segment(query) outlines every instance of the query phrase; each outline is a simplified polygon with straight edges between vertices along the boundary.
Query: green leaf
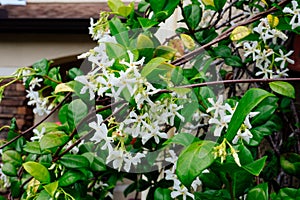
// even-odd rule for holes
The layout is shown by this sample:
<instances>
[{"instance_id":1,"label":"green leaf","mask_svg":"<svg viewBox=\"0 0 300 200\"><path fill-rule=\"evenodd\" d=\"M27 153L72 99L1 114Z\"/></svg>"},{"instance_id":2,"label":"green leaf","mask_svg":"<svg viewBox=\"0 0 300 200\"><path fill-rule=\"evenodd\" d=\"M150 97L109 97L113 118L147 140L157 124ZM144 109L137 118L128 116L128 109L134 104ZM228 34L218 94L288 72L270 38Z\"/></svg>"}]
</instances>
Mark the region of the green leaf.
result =
<instances>
[{"instance_id":1,"label":"green leaf","mask_svg":"<svg viewBox=\"0 0 300 200\"><path fill-rule=\"evenodd\" d=\"M134 2L131 2L129 5L125 6L126 5L119 7L118 12L119 15L125 17L126 17L132 13L133 10L134 12Z\"/></svg>"},{"instance_id":2,"label":"green leaf","mask_svg":"<svg viewBox=\"0 0 300 200\"><path fill-rule=\"evenodd\" d=\"M198 43L202 45L206 44L213 40L214 39L218 36L218 34L215 30L214 28L209 28L211 29L206 29L202 31L196 32L195 35L196 38Z\"/></svg>"},{"instance_id":3,"label":"green leaf","mask_svg":"<svg viewBox=\"0 0 300 200\"><path fill-rule=\"evenodd\" d=\"M91 169L95 171L106 171L106 164L104 160L100 157L96 156L95 154L90 152L87 152L81 155L84 156L89 161Z\"/></svg>"},{"instance_id":4,"label":"green leaf","mask_svg":"<svg viewBox=\"0 0 300 200\"><path fill-rule=\"evenodd\" d=\"M144 30L146 30L160 23L156 21L154 21L150 19L139 17L137 18L140 24Z\"/></svg>"},{"instance_id":5,"label":"green leaf","mask_svg":"<svg viewBox=\"0 0 300 200\"><path fill-rule=\"evenodd\" d=\"M279 199L280 200L284 199L282 200L299 200L300 198L299 199L300 193L300 189L292 188L282 188L278 193L277 197L279 197L275 200ZM273 198L271 199L273 200Z\"/></svg>"},{"instance_id":6,"label":"green leaf","mask_svg":"<svg viewBox=\"0 0 300 200\"><path fill-rule=\"evenodd\" d=\"M43 59L33 64L33 66L32 66L35 71L37 71L37 75L43 75L41 76L47 75L49 69L49 65L50 65L47 59Z\"/></svg>"},{"instance_id":7,"label":"green leaf","mask_svg":"<svg viewBox=\"0 0 300 200\"><path fill-rule=\"evenodd\" d=\"M109 42L105 43L106 45L106 52L109 58L112 59L117 59L121 60L122 59L126 59L127 57L127 55L126 48L120 44L110 43Z\"/></svg>"},{"instance_id":8,"label":"green leaf","mask_svg":"<svg viewBox=\"0 0 300 200\"><path fill-rule=\"evenodd\" d=\"M148 75L155 69L164 62L166 61L166 59L161 57L158 57L154 58L147 63L143 68L141 72L141 74L144 78L145 77Z\"/></svg>"},{"instance_id":9,"label":"green leaf","mask_svg":"<svg viewBox=\"0 0 300 200\"><path fill-rule=\"evenodd\" d=\"M165 6L165 4L166 4L168 0L164 0L158 1L154 0L150 0L149 2L152 9L155 13L156 13L163 10Z\"/></svg>"},{"instance_id":10,"label":"green leaf","mask_svg":"<svg viewBox=\"0 0 300 200\"><path fill-rule=\"evenodd\" d=\"M37 196L36 200L40 200L51 199L51 197L47 191L45 190L43 190L37 194Z\"/></svg>"},{"instance_id":11,"label":"green leaf","mask_svg":"<svg viewBox=\"0 0 300 200\"><path fill-rule=\"evenodd\" d=\"M86 104L80 99L75 99L77 100L73 100L68 106L67 121L71 130L73 130L83 118L87 115L88 111L88 108Z\"/></svg>"},{"instance_id":12,"label":"green leaf","mask_svg":"<svg viewBox=\"0 0 300 200\"><path fill-rule=\"evenodd\" d=\"M201 173L199 177L202 182L204 187L207 188L218 190L222 188L222 182L220 178L221 177L218 177L215 173L211 172L207 173Z\"/></svg>"},{"instance_id":13,"label":"green leaf","mask_svg":"<svg viewBox=\"0 0 300 200\"><path fill-rule=\"evenodd\" d=\"M118 12L119 8L122 6L124 6L124 3L120 0L108 0L108 1L107 3L109 8L114 12Z\"/></svg>"},{"instance_id":14,"label":"green leaf","mask_svg":"<svg viewBox=\"0 0 300 200\"><path fill-rule=\"evenodd\" d=\"M114 36L119 44L124 46L127 47L129 46L129 40L128 31L124 24L123 24L119 18L115 17L110 20L109 21L109 25L111 34ZM117 58L116 56L115 58Z\"/></svg>"},{"instance_id":15,"label":"green leaf","mask_svg":"<svg viewBox=\"0 0 300 200\"><path fill-rule=\"evenodd\" d=\"M226 58L231 56L231 50L228 46L224 45L220 45L214 48L213 49L215 55L222 58Z\"/></svg>"},{"instance_id":16,"label":"green leaf","mask_svg":"<svg viewBox=\"0 0 300 200\"><path fill-rule=\"evenodd\" d=\"M5 151L2 155L2 159L3 163L10 163L15 166L17 166L15 167L21 166L22 162L22 160L21 156L17 151L13 150L9 150Z\"/></svg>"},{"instance_id":17,"label":"green leaf","mask_svg":"<svg viewBox=\"0 0 300 200\"><path fill-rule=\"evenodd\" d=\"M51 183L50 183L42 187L44 187L44 188L51 197L52 197L54 196L56 191L58 187L58 181L56 181Z\"/></svg>"},{"instance_id":18,"label":"green leaf","mask_svg":"<svg viewBox=\"0 0 300 200\"><path fill-rule=\"evenodd\" d=\"M164 142L164 145L174 144L178 144L183 146L186 147L194 142L199 141L199 138L196 137L191 134L187 133L179 133L176 135Z\"/></svg>"},{"instance_id":19,"label":"green leaf","mask_svg":"<svg viewBox=\"0 0 300 200\"><path fill-rule=\"evenodd\" d=\"M84 168L89 167L89 160L85 157L81 155L80 155L66 154L68 155L64 155L60 160L60 163L66 167L69 168Z\"/></svg>"},{"instance_id":20,"label":"green leaf","mask_svg":"<svg viewBox=\"0 0 300 200\"><path fill-rule=\"evenodd\" d=\"M276 110L278 106L277 103L279 98L271 96L273 97L268 97L261 102L254 111L257 112L259 112L259 114L254 117L251 121L251 125L254 126L263 124L268 120L269 120L272 115L273 115Z\"/></svg>"},{"instance_id":21,"label":"green leaf","mask_svg":"<svg viewBox=\"0 0 300 200\"><path fill-rule=\"evenodd\" d=\"M238 56L232 55L234 56L226 57L224 60L225 64L226 64L233 67L242 67L243 65L242 59Z\"/></svg>"},{"instance_id":22,"label":"green leaf","mask_svg":"<svg viewBox=\"0 0 300 200\"><path fill-rule=\"evenodd\" d=\"M201 141L195 142L190 145L183 151L181 153L179 156L177 163L176 173L179 179L185 186L189 187L193 181L202 171L210 166L214 161L214 156L212 152L215 142L204 140L206 141Z\"/></svg>"},{"instance_id":23,"label":"green leaf","mask_svg":"<svg viewBox=\"0 0 300 200\"><path fill-rule=\"evenodd\" d=\"M68 105L70 104L66 104L62 106L59 111L58 116L59 120L62 124L66 123L68 118L67 115L69 108L68 110Z\"/></svg>"},{"instance_id":24,"label":"green leaf","mask_svg":"<svg viewBox=\"0 0 300 200\"><path fill-rule=\"evenodd\" d=\"M214 6L218 12L219 11L222 10L226 2L226 0L214 0Z\"/></svg>"},{"instance_id":25,"label":"green leaf","mask_svg":"<svg viewBox=\"0 0 300 200\"><path fill-rule=\"evenodd\" d=\"M248 114L261 102L266 98L270 96L274 96L274 95L264 90L255 88L252 88L247 91L241 99L234 113L228 126L227 132L225 136L228 141L231 141L235 136L245 119Z\"/></svg>"},{"instance_id":26,"label":"green leaf","mask_svg":"<svg viewBox=\"0 0 300 200\"><path fill-rule=\"evenodd\" d=\"M262 183L264 184L260 184L253 188L247 193L247 197L246 200L267 200L269 199L268 190L268 184L266 183Z\"/></svg>"},{"instance_id":27,"label":"green leaf","mask_svg":"<svg viewBox=\"0 0 300 200\"><path fill-rule=\"evenodd\" d=\"M270 82L269 85L272 90L277 93L281 95L289 97L294 99L295 97L295 90L294 88L290 83L281 81L276 81L274 82Z\"/></svg>"},{"instance_id":28,"label":"green leaf","mask_svg":"<svg viewBox=\"0 0 300 200\"><path fill-rule=\"evenodd\" d=\"M188 27L193 30L195 30L200 22L201 20L202 14L202 10L199 5L191 4L186 6L185 6L183 10L183 15Z\"/></svg>"},{"instance_id":29,"label":"green leaf","mask_svg":"<svg viewBox=\"0 0 300 200\"><path fill-rule=\"evenodd\" d=\"M267 156L265 156L261 158L257 160L256 160L253 162L246 165L244 165L241 167L250 173L256 176L258 176L263 169L267 158Z\"/></svg>"},{"instance_id":30,"label":"green leaf","mask_svg":"<svg viewBox=\"0 0 300 200\"><path fill-rule=\"evenodd\" d=\"M25 151L29 153L37 154L41 154L41 152L40 145L38 141L33 141L35 142L27 142L23 149Z\"/></svg>"},{"instance_id":31,"label":"green leaf","mask_svg":"<svg viewBox=\"0 0 300 200\"><path fill-rule=\"evenodd\" d=\"M47 75L49 75L47 76L53 80L50 80L46 78L44 82L47 85L51 86L53 89L58 85L57 82L61 82L62 78L61 80L61 77L59 69L61 68L57 67L53 67L55 68L51 68Z\"/></svg>"},{"instance_id":32,"label":"green leaf","mask_svg":"<svg viewBox=\"0 0 300 200\"><path fill-rule=\"evenodd\" d=\"M169 60L173 59L177 51L171 47L167 46L159 46L155 49L154 56L155 57L161 57L166 59Z\"/></svg>"},{"instance_id":33,"label":"green leaf","mask_svg":"<svg viewBox=\"0 0 300 200\"><path fill-rule=\"evenodd\" d=\"M166 188L162 188L159 187L155 190L154 195L154 200L169 200L173 199L171 197L171 190L170 190Z\"/></svg>"},{"instance_id":34,"label":"green leaf","mask_svg":"<svg viewBox=\"0 0 300 200\"><path fill-rule=\"evenodd\" d=\"M137 39L136 48L139 52L139 56L142 57L149 58L149 59L153 57L154 45L153 41L147 35L143 34L139 34L138 38Z\"/></svg>"},{"instance_id":35,"label":"green leaf","mask_svg":"<svg viewBox=\"0 0 300 200\"><path fill-rule=\"evenodd\" d=\"M48 133L41 138L40 142L40 146L41 150L49 149L52 148L57 147L63 145L69 141L69 136L67 135L62 131L55 131L57 132L52 132Z\"/></svg>"},{"instance_id":36,"label":"green leaf","mask_svg":"<svg viewBox=\"0 0 300 200\"><path fill-rule=\"evenodd\" d=\"M85 178L86 178L82 172L73 170L68 170L70 171L65 172L62 177L60 177L58 181L59 181L59 186L64 187L71 185L80 180L85 180Z\"/></svg>"},{"instance_id":37,"label":"green leaf","mask_svg":"<svg viewBox=\"0 0 300 200\"><path fill-rule=\"evenodd\" d=\"M1 170L2 170L3 173L8 176L17 176L17 168L11 163L4 163Z\"/></svg>"},{"instance_id":38,"label":"green leaf","mask_svg":"<svg viewBox=\"0 0 300 200\"><path fill-rule=\"evenodd\" d=\"M74 67L75 68L71 68L68 72L67 70L67 77L72 80L73 80L78 76L84 75L83 71L81 69Z\"/></svg>"},{"instance_id":39,"label":"green leaf","mask_svg":"<svg viewBox=\"0 0 300 200\"><path fill-rule=\"evenodd\" d=\"M24 162L23 166L26 171L27 172L37 180L41 182L42 183L50 183L50 175L48 169L43 165L39 163L31 161L29 161L25 163Z\"/></svg>"}]
</instances>

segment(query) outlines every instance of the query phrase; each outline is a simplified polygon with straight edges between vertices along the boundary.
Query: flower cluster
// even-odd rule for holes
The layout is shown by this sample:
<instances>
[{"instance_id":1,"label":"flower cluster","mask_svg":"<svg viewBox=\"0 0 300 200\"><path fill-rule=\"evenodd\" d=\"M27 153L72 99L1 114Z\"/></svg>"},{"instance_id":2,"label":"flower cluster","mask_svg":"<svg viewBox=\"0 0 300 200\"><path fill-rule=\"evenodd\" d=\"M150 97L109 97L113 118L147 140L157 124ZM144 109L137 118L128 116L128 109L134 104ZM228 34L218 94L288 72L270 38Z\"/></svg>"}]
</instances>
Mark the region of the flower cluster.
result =
<instances>
[{"instance_id":1,"label":"flower cluster","mask_svg":"<svg viewBox=\"0 0 300 200\"><path fill-rule=\"evenodd\" d=\"M274 16L270 15L266 18L261 18L259 25L252 30L258 34L260 39L262 39L263 43L259 43L256 41L246 41L243 43L244 51L244 57L250 57L251 55L253 61L257 69L255 76L261 76L266 79L271 78L277 78L289 76L287 75L288 70L286 66L287 63L294 64L293 60L289 58L294 51L290 51L286 53L281 49L278 50L278 52L269 47L278 44L278 39L285 41L289 38L284 33L276 28L278 21L277 23L278 18Z\"/></svg>"},{"instance_id":2,"label":"flower cluster","mask_svg":"<svg viewBox=\"0 0 300 200\"><path fill-rule=\"evenodd\" d=\"M228 103L224 103L223 96L224 95L220 95L217 100L216 103L213 98L208 98L208 102L212 105L207 110L208 113L212 113L212 117L210 118L208 123L214 126L214 136L218 137L222 135L223 131L225 131L228 127L229 122L230 122L238 103L236 103L232 108ZM240 138L241 139L245 141L249 144L250 140L253 136L250 131L252 127L251 123L250 122L250 118L252 118L259 114L259 112L250 112L246 117L244 121L244 122L239 129L237 134L233 140L232 142L233 144L237 144Z\"/></svg>"}]
</instances>

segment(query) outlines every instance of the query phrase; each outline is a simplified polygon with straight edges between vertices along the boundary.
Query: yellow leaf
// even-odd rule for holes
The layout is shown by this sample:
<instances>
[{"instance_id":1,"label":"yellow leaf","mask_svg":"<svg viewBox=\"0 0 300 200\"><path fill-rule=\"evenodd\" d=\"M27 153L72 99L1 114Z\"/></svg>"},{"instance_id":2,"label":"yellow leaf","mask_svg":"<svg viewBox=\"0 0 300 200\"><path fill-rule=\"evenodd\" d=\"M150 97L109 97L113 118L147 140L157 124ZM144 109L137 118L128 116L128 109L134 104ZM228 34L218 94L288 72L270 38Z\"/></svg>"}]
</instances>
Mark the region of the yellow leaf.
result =
<instances>
[{"instance_id":1,"label":"yellow leaf","mask_svg":"<svg viewBox=\"0 0 300 200\"><path fill-rule=\"evenodd\" d=\"M205 4L204 5L208 6L209 5L215 7L214 2L213 0L203 0L201 1Z\"/></svg>"},{"instance_id":2,"label":"yellow leaf","mask_svg":"<svg viewBox=\"0 0 300 200\"><path fill-rule=\"evenodd\" d=\"M249 35L251 32L251 31L248 27L244 26L239 26L235 28L232 32L230 36L230 39L233 41L241 40L242 39Z\"/></svg>"},{"instance_id":3,"label":"yellow leaf","mask_svg":"<svg viewBox=\"0 0 300 200\"><path fill-rule=\"evenodd\" d=\"M268 2L267 4L266 0L261 0L264 4L268 6Z\"/></svg>"},{"instance_id":4,"label":"yellow leaf","mask_svg":"<svg viewBox=\"0 0 300 200\"><path fill-rule=\"evenodd\" d=\"M279 24L279 18L276 16L269 14L268 13L267 18L268 22L271 27L274 28Z\"/></svg>"},{"instance_id":5,"label":"yellow leaf","mask_svg":"<svg viewBox=\"0 0 300 200\"><path fill-rule=\"evenodd\" d=\"M61 92L73 92L74 90L69 86L65 83L61 83L57 85L54 92L55 94Z\"/></svg>"},{"instance_id":6,"label":"yellow leaf","mask_svg":"<svg viewBox=\"0 0 300 200\"><path fill-rule=\"evenodd\" d=\"M189 35L185 34L180 34L181 39L184 45L187 49L192 50L195 48L195 43L193 39Z\"/></svg>"}]
</instances>

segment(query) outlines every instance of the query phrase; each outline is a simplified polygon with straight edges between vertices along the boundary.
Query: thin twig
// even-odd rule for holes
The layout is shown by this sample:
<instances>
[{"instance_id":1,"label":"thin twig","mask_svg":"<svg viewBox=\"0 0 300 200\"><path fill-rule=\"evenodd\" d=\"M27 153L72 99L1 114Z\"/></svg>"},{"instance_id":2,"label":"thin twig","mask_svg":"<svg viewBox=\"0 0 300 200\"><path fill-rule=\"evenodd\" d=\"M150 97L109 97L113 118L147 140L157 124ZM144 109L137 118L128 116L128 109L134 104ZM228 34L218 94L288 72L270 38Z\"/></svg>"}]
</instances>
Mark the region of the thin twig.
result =
<instances>
[{"instance_id":1,"label":"thin twig","mask_svg":"<svg viewBox=\"0 0 300 200\"><path fill-rule=\"evenodd\" d=\"M300 78L279 78L277 79L248 79L230 80L216 81L200 83L195 84L183 85L175 87L176 88L195 88L207 86L216 85L229 84L246 83L256 83L258 82L267 83L279 81L285 81L289 82L294 81L300 81ZM160 90L160 93L168 93L173 91L166 89L162 89L164 90Z\"/></svg>"}]
</instances>

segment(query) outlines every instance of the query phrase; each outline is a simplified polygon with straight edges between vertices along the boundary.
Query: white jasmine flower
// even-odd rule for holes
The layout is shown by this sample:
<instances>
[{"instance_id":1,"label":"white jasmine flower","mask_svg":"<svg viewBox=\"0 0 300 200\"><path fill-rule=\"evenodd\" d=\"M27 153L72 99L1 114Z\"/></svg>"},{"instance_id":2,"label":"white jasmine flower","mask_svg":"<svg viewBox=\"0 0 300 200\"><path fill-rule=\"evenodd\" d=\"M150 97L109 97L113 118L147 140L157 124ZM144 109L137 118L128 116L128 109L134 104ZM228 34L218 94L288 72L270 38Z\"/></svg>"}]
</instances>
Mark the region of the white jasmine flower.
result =
<instances>
[{"instance_id":1,"label":"white jasmine flower","mask_svg":"<svg viewBox=\"0 0 300 200\"><path fill-rule=\"evenodd\" d=\"M298 7L298 2L296 1L292 1L292 7L293 7L292 9L288 7L285 7L283 10L284 13L288 13L293 15L291 20L290 22L291 27L292 25L292 29L294 29L300 26L300 9L296 7Z\"/></svg>"},{"instance_id":2,"label":"white jasmine flower","mask_svg":"<svg viewBox=\"0 0 300 200\"><path fill-rule=\"evenodd\" d=\"M138 163L141 163L141 159L145 157L145 155L141 153L136 153L135 156L131 156L133 155L131 153L127 153L125 158L124 161L125 165L124 163L124 170L127 172L131 171L130 170L131 165L137 166Z\"/></svg>"},{"instance_id":3,"label":"white jasmine flower","mask_svg":"<svg viewBox=\"0 0 300 200\"><path fill-rule=\"evenodd\" d=\"M125 156L123 150L117 149L118 150L110 149L109 152L109 154L106 161L106 164L110 163L112 160L113 164L113 168L115 169L119 169L117 170L120 171L122 167L124 159L125 159Z\"/></svg>"},{"instance_id":4,"label":"white jasmine flower","mask_svg":"<svg viewBox=\"0 0 300 200\"><path fill-rule=\"evenodd\" d=\"M73 80L75 80L83 84L84 85L81 90L80 93L81 94L85 94L88 89L88 91L90 96L90 100L93 100L95 97L94 91L96 90L96 85L89 80L87 76L81 75L83 76L78 76Z\"/></svg>"},{"instance_id":5,"label":"white jasmine flower","mask_svg":"<svg viewBox=\"0 0 300 200\"><path fill-rule=\"evenodd\" d=\"M36 86L40 87L41 86L40 83L41 82L44 80L41 78L34 77L30 82L30 84L29 82L30 87L35 88Z\"/></svg>"},{"instance_id":6,"label":"white jasmine flower","mask_svg":"<svg viewBox=\"0 0 300 200\"><path fill-rule=\"evenodd\" d=\"M270 31L273 36L272 41L273 44L277 44L277 38L279 38L284 41L286 41L288 38L289 37L282 32L282 31L275 29L274 29L270 30Z\"/></svg>"},{"instance_id":7,"label":"white jasmine flower","mask_svg":"<svg viewBox=\"0 0 300 200\"><path fill-rule=\"evenodd\" d=\"M286 73L290 70L287 68L283 70L281 70L277 69L276 71L276 75L273 76L273 78L282 78L290 76Z\"/></svg>"},{"instance_id":8,"label":"white jasmine flower","mask_svg":"<svg viewBox=\"0 0 300 200\"><path fill-rule=\"evenodd\" d=\"M162 138L167 139L168 137L166 133L162 132L159 130L160 128L158 124L156 123L158 122L154 122L150 127L150 133L144 134L142 136L142 143L145 144L150 138L154 137L155 142L158 144L160 140L160 138Z\"/></svg>"},{"instance_id":9,"label":"white jasmine flower","mask_svg":"<svg viewBox=\"0 0 300 200\"><path fill-rule=\"evenodd\" d=\"M216 102L215 103L213 98L209 98L207 99L208 101L212 106L208 108L207 108L206 112L208 113L214 111L214 118L215 118L221 114L219 113L220 111L225 109L224 105L223 104L223 95L219 95L219 96Z\"/></svg>"},{"instance_id":10,"label":"white jasmine flower","mask_svg":"<svg viewBox=\"0 0 300 200\"><path fill-rule=\"evenodd\" d=\"M276 57L275 60L276 62L280 62L281 60L280 69L284 69L285 67L286 62L291 63L289 64L293 64L295 63L294 60L293 60L287 57L290 56L291 56L291 55L294 51L292 50L287 53L288 54L284 54L284 52L280 49L279 48L280 57Z\"/></svg>"},{"instance_id":11,"label":"white jasmine flower","mask_svg":"<svg viewBox=\"0 0 300 200\"><path fill-rule=\"evenodd\" d=\"M120 61L120 64L123 64L129 67L130 68L137 68L139 66L143 65L145 59L144 56L141 60L137 61L134 61L134 56L132 52L128 50L127 53L129 57L129 62L126 62L124 59Z\"/></svg>"},{"instance_id":12,"label":"white jasmine flower","mask_svg":"<svg viewBox=\"0 0 300 200\"><path fill-rule=\"evenodd\" d=\"M243 123L241 127L238 131L237 134L232 141L233 144L237 144L238 140L240 139L245 140L249 145L250 140L253 136L249 129L248 129Z\"/></svg>"},{"instance_id":13,"label":"white jasmine flower","mask_svg":"<svg viewBox=\"0 0 300 200\"><path fill-rule=\"evenodd\" d=\"M196 177L196 179L192 182L191 186L195 192L196 190L197 192L197 188L202 185L202 181L198 178L200 177Z\"/></svg>"},{"instance_id":14,"label":"white jasmine flower","mask_svg":"<svg viewBox=\"0 0 300 200\"><path fill-rule=\"evenodd\" d=\"M38 141L39 142L44 135L46 130L45 127L42 127L40 132L38 129L33 129L34 136L29 139L32 141Z\"/></svg>"},{"instance_id":15,"label":"white jasmine flower","mask_svg":"<svg viewBox=\"0 0 300 200\"><path fill-rule=\"evenodd\" d=\"M249 42L244 42L243 46L244 50L245 51L244 56L247 57L250 55L252 55L253 62L254 60L255 62L256 55L259 55L260 51L258 44L258 42L256 41L251 42L251 41Z\"/></svg>"},{"instance_id":16,"label":"white jasmine flower","mask_svg":"<svg viewBox=\"0 0 300 200\"><path fill-rule=\"evenodd\" d=\"M109 144L114 140L110 137L107 137L108 130L106 126L103 122L103 119L101 115L99 114L97 114L97 122L93 122L89 123L89 126L95 130L94 136L91 139L90 137L90 141L94 141L95 143L96 144L102 141L103 139L105 142L105 143L102 147L102 149L107 149Z\"/></svg>"},{"instance_id":17,"label":"white jasmine flower","mask_svg":"<svg viewBox=\"0 0 300 200\"><path fill-rule=\"evenodd\" d=\"M184 186L182 184L182 186L175 184L173 188L175 190L171 192L171 197L174 199L179 196L182 196L182 199L185 200L186 200L187 196L189 196L193 199L194 199L194 195L192 193L188 192L188 189Z\"/></svg>"},{"instance_id":18,"label":"white jasmine flower","mask_svg":"<svg viewBox=\"0 0 300 200\"><path fill-rule=\"evenodd\" d=\"M222 131L224 128L228 128L228 124L230 121L232 116L230 115L225 115L225 113L226 112L222 111L218 113L220 113L220 119L215 118L211 118L209 121L209 124L215 124L214 136L218 137L221 136Z\"/></svg>"},{"instance_id":19,"label":"white jasmine flower","mask_svg":"<svg viewBox=\"0 0 300 200\"><path fill-rule=\"evenodd\" d=\"M263 79L267 79L272 77L273 75L273 71L270 69L267 68L269 67L257 66L258 69L260 69L260 71L256 72L255 76L259 76L263 75Z\"/></svg>"}]
</instances>

